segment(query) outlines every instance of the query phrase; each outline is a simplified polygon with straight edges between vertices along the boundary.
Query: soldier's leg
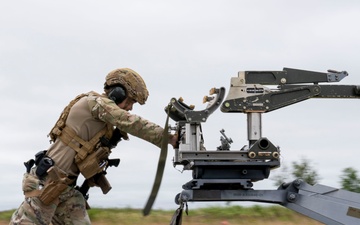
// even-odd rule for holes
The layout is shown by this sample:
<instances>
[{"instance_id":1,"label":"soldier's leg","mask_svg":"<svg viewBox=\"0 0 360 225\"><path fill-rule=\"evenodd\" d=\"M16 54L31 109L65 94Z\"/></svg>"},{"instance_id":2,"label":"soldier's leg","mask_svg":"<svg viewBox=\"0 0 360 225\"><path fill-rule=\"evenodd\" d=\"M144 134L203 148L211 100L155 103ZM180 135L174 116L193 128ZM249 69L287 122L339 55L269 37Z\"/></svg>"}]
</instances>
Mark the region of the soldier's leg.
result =
<instances>
[{"instance_id":1,"label":"soldier's leg","mask_svg":"<svg viewBox=\"0 0 360 225\"><path fill-rule=\"evenodd\" d=\"M52 222L53 225L90 225L91 223L89 216L86 209L86 203L84 198L82 194L77 190L69 186L69 189L64 193L60 195L60 199L59 204L55 212Z\"/></svg>"},{"instance_id":2,"label":"soldier's leg","mask_svg":"<svg viewBox=\"0 0 360 225\"><path fill-rule=\"evenodd\" d=\"M56 208L56 204L52 204L48 206L43 205L41 202L37 197L30 197L25 199L23 203L20 206L13 214L10 221L9 225L34 225L32 224L46 225L50 224L51 220Z\"/></svg>"},{"instance_id":3,"label":"soldier's leg","mask_svg":"<svg viewBox=\"0 0 360 225\"><path fill-rule=\"evenodd\" d=\"M18 209L14 212L11 219L10 224L18 225L27 224L39 224L41 225L46 224L50 224L51 220L56 208L56 204L45 205L40 201L38 197L25 197L25 199ZM22 184L22 188L25 193L31 192L39 189L40 180L33 174L25 173L23 179Z\"/></svg>"}]
</instances>

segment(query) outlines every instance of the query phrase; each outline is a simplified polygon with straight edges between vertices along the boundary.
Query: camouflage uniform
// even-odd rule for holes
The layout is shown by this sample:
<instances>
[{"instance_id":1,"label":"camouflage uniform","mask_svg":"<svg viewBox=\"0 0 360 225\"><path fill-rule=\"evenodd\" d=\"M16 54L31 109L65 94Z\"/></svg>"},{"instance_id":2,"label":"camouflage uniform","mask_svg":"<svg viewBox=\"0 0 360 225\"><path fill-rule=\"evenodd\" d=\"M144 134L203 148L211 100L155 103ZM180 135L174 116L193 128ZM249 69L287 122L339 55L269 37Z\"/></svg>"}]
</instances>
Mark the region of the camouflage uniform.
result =
<instances>
[{"instance_id":1,"label":"camouflage uniform","mask_svg":"<svg viewBox=\"0 0 360 225\"><path fill-rule=\"evenodd\" d=\"M11 219L10 224L30 224L47 225L52 222L53 225L58 224L76 224L80 225L91 224L90 219L87 213L85 204L85 200L82 194L71 186L69 186L59 197L57 202L49 205L45 205L40 201L38 197L29 197L25 199L17 210L13 214ZM23 190L34 190L39 188L39 183L41 182L36 175L32 175L34 170L30 174L28 173L24 174L23 183ZM24 187L25 184L28 187Z\"/></svg>"},{"instance_id":2,"label":"camouflage uniform","mask_svg":"<svg viewBox=\"0 0 360 225\"><path fill-rule=\"evenodd\" d=\"M120 108L104 94L100 95L94 92L90 92L84 97L83 97L72 106L66 121L66 125L73 129L82 140L89 140L98 132L109 124L113 125L122 131L145 140L159 147L161 146L163 128L151 122ZM47 206L41 203L37 196L29 197L25 197L25 199L18 209L13 214L10 224L50 224L50 221L53 225L60 224L91 224L89 217L86 211L86 202L82 194L74 188L75 185L70 185L62 192L57 201ZM50 147L47 152L47 155L52 158L56 166L65 172L71 177L77 177L80 172L74 160L76 154L75 150L66 145L58 138ZM45 181L39 180L35 174L33 168L30 173L25 174L23 180L23 191L26 192L38 189Z\"/></svg>"}]
</instances>

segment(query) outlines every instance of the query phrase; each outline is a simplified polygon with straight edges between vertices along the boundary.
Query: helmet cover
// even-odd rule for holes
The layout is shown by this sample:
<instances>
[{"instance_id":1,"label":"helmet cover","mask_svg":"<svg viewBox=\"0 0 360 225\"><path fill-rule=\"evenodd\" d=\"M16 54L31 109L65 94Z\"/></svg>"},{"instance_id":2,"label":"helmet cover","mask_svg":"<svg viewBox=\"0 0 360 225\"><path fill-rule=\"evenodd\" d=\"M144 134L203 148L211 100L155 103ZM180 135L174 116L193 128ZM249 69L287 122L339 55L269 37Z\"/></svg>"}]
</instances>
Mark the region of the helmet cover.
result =
<instances>
[{"instance_id":1,"label":"helmet cover","mask_svg":"<svg viewBox=\"0 0 360 225\"><path fill-rule=\"evenodd\" d=\"M133 70L128 68L120 68L112 71L106 76L105 87L105 88L108 87L115 86L118 84L122 85L126 90L127 92L127 96L133 99L138 102L142 105L145 104L146 101L149 95L145 82L139 74Z\"/></svg>"}]
</instances>

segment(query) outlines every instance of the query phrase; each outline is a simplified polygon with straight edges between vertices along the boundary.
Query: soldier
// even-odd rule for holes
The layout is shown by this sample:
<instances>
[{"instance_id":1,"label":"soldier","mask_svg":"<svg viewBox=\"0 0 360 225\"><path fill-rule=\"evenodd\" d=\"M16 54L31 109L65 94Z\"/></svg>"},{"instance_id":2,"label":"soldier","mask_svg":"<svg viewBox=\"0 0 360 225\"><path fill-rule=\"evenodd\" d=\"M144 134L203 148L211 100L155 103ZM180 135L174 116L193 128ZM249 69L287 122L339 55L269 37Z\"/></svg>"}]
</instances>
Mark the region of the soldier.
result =
<instances>
[{"instance_id":1,"label":"soldier","mask_svg":"<svg viewBox=\"0 0 360 225\"><path fill-rule=\"evenodd\" d=\"M169 134L162 127L129 112L135 103L145 104L149 94L144 81L139 74L129 68L122 68L111 71L106 77L104 88L105 94L91 92L77 96L64 110L49 135L52 141L50 148L46 151L39 152L34 159L30 160L25 164L27 171L24 175L22 188L26 198L12 216L10 224L91 224L86 208L86 201L83 195L76 187L76 180L81 172L90 186L100 186L105 194L109 190L103 173L108 164L108 156L121 138L128 139L127 133L138 137L160 147L163 140L167 140L174 148L177 143L177 136ZM164 138L164 134L169 136Z\"/></svg>"}]
</instances>

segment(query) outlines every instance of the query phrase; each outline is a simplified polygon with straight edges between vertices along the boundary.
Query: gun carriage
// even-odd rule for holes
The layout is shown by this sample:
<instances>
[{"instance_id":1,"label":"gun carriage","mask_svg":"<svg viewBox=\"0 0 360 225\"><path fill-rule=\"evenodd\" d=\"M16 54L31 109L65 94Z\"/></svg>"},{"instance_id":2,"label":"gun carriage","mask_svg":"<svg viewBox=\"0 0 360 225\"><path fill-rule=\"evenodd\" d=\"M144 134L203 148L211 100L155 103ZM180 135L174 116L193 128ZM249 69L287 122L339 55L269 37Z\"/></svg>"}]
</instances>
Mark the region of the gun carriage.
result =
<instances>
[{"instance_id":1,"label":"gun carriage","mask_svg":"<svg viewBox=\"0 0 360 225\"><path fill-rule=\"evenodd\" d=\"M187 202L208 201L250 201L272 203L281 205L319 221L328 224L360 224L360 194L354 193L318 184L312 186L301 180L296 180L290 183L281 185L277 190L253 190L253 182L260 181L268 178L271 170L280 167L280 149L267 138L262 136L262 114L313 98L360 98L360 87L353 85L329 85L321 83L332 83L341 81L349 73L329 70L325 73L285 68L281 71L247 71L239 72L237 77L232 77L229 90L225 99L225 87L211 88L209 97L205 95L204 100L209 103L205 109L197 111L191 106L186 104L180 99L172 98L169 104L165 109L171 119L176 122L176 126L170 129L175 130L179 137L179 144L175 151L173 162L174 166L182 165L184 170L192 171L192 179L183 185L183 191L175 196L175 202L180 206L172 219L171 224L181 224L182 212ZM209 116L219 108L224 113L245 113L247 117L247 134L248 144L241 149L231 150L232 139L227 137L224 130L220 130L221 136L221 145L215 149L205 149L201 124L206 122ZM270 90L269 86L277 87Z\"/></svg>"}]
</instances>

